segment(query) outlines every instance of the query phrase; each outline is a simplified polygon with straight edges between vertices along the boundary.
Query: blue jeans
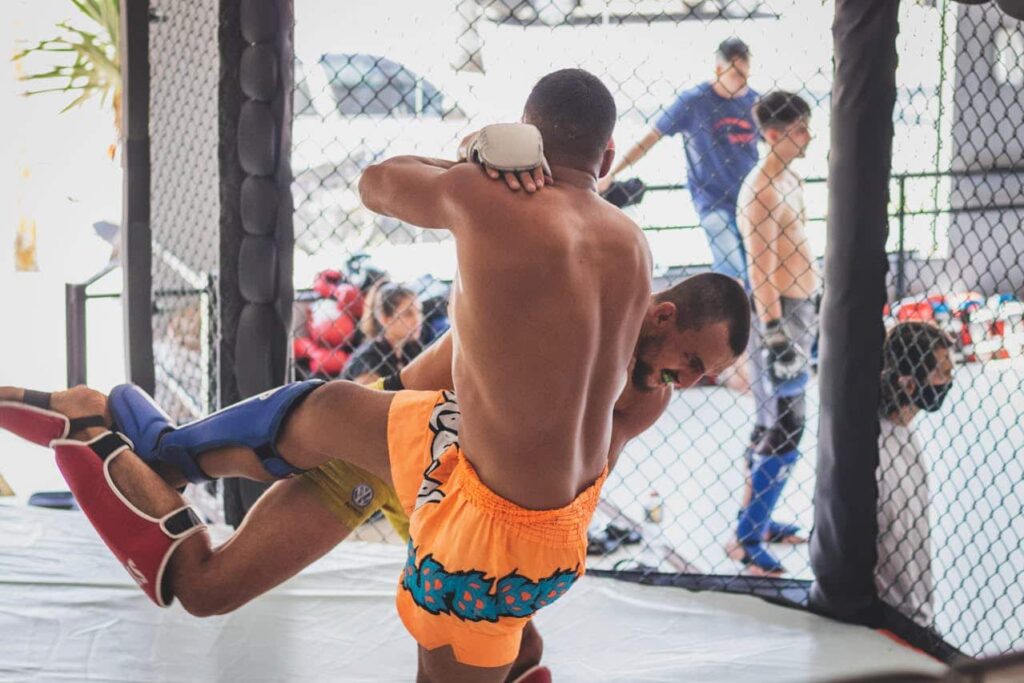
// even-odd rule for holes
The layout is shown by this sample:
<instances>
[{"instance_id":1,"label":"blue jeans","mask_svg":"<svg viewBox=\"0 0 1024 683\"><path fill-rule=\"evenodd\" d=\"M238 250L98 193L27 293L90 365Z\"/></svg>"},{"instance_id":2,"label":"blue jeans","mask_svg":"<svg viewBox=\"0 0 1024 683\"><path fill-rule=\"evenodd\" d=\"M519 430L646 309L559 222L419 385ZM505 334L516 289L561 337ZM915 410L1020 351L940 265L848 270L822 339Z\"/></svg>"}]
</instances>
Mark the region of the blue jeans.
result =
<instances>
[{"instance_id":1,"label":"blue jeans","mask_svg":"<svg viewBox=\"0 0 1024 683\"><path fill-rule=\"evenodd\" d=\"M735 210L721 208L713 210L700 216L700 224L705 232L712 255L712 270L741 280L749 291L749 280L747 274L747 261L742 239L736 221Z\"/></svg>"}]
</instances>

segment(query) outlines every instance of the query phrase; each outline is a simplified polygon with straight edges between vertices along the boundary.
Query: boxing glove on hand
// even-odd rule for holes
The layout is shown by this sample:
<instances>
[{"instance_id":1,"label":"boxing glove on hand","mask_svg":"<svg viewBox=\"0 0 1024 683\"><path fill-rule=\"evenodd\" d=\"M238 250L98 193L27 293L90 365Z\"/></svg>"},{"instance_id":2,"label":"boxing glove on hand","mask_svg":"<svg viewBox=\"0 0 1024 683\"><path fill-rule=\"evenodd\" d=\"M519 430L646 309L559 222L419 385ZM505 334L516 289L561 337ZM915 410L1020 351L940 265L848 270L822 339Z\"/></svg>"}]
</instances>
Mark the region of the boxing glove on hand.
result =
<instances>
[{"instance_id":1,"label":"boxing glove on hand","mask_svg":"<svg viewBox=\"0 0 1024 683\"><path fill-rule=\"evenodd\" d=\"M763 338L765 361L771 378L774 382L779 383L794 379L802 372L804 364L803 354L788 336L781 320L775 319L766 323Z\"/></svg>"},{"instance_id":2,"label":"boxing glove on hand","mask_svg":"<svg viewBox=\"0 0 1024 683\"><path fill-rule=\"evenodd\" d=\"M459 157L470 162L478 163L502 172L514 172L529 171L541 166L546 175L550 176L551 172L543 153L543 141L539 130L534 125L513 123L511 124L492 124L481 129L460 151Z\"/></svg>"}]
</instances>

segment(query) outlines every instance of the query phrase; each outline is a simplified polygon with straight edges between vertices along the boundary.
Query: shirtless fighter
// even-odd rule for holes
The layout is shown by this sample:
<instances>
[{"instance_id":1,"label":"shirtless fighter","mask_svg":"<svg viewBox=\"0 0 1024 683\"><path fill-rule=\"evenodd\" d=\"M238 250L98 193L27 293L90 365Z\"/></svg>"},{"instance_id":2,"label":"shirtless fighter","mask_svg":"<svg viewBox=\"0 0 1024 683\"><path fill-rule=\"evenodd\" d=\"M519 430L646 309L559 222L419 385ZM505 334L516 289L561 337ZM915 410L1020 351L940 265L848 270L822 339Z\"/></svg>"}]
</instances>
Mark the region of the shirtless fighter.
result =
<instances>
[{"instance_id":1,"label":"shirtless fighter","mask_svg":"<svg viewBox=\"0 0 1024 683\"><path fill-rule=\"evenodd\" d=\"M377 511L381 511L402 538L408 542L409 520L391 486L366 471L341 460L331 460L297 477L276 482L258 501L231 542L214 550L206 573L190 577L205 587L201 593L196 585L181 598L185 608L199 617L230 612L294 575L339 543ZM669 289L653 295L642 325L630 378L614 407L609 453L609 470L614 467L626 443L652 426L666 409L673 390L693 386L706 374L715 374L732 364L745 346L749 325L749 306L742 288L730 277L708 273L689 278ZM113 422L122 434L139 443L175 429L171 420L138 386L121 384L111 392L109 417L94 421L99 425ZM375 389L402 390L452 389L452 337L450 331L428 348L397 375L383 378L374 385ZM70 415L102 414L105 399L100 394L81 387L55 394L41 404ZM525 626L520 651L508 678L516 679L539 665L544 644L531 620ZM683 331L677 343L689 362L670 377L655 370L657 358L667 339L666 333L678 327ZM17 420L24 429L23 411L30 410L24 404L0 403L0 425L13 426L4 420ZM165 473L169 484L179 485L187 481L178 470L154 460L149 463ZM21 400L21 390L0 387L0 398ZM236 424L219 422L217 429L238 429ZM262 571L253 577L250 564L258 561ZM722 325L727 329L727 348L722 348ZM65 419L59 414L53 419L62 427ZM178 429L194 430L202 421ZM37 394L26 397L38 402L43 398ZM213 456L212 450L203 455L203 461ZM227 432L223 439L235 441Z\"/></svg>"},{"instance_id":2,"label":"shirtless fighter","mask_svg":"<svg viewBox=\"0 0 1024 683\"><path fill-rule=\"evenodd\" d=\"M751 364L751 387L758 411L748 454L749 481L744 503L739 516L735 540L728 548L731 557L742 562L755 575L781 575L785 570L781 562L765 546L765 538L792 537L798 530L790 525L775 525L770 519L797 458L805 419L805 392L810 373L809 358L817 327L815 302L820 280L805 232L803 181L792 166L794 161L803 157L811 138L809 126L810 108L804 100L790 92L774 91L762 96L754 106L754 116L768 151L746 178L739 193L739 224L747 253L755 319L748 351Z\"/></svg>"},{"instance_id":3,"label":"shirtless fighter","mask_svg":"<svg viewBox=\"0 0 1024 683\"><path fill-rule=\"evenodd\" d=\"M346 460L393 486L411 522L408 562L398 588L398 612L420 646L420 680L504 680L518 651L523 626L532 614L564 593L584 569L586 528L606 473L613 406L624 384L640 327L650 301L650 257L637 226L594 194L595 179L612 162L608 144L615 115L611 96L597 78L578 70L562 70L542 79L529 97L523 119L540 130L532 160L505 165L485 128L470 154L502 170L534 169L543 163L542 140L556 185L539 194L507 193L475 165L409 157L393 158L365 171L360 187L367 207L424 227L452 230L461 267L454 295L453 375L463 414L450 392L378 392L346 382L293 384L244 402L177 431L134 424L129 431L141 435L133 447L154 469L133 453L123 439L88 420L73 426L64 416L104 415L103 397L70 392L52 397L51 410L5 407L5 425L44 443L52 438L63 473L101 535L157 603L177 598L199 613L218 600L209 591L243 575L266 589L278 582L256 537L277 532L282 541L278 554L302 553L310 562L341 539L318 539L319 548L292 539L272 513L262 515L266 527L246 534L252 519L217 553L162 476L176 469L191 480L230 475L266 479L284 478L334 459ZM690 362L679 342L684 330L663 325L664 336L646 353L655 376L671 382ZM728 348L728 329L720 324L717 348ZM282 493L298 492L302 479L284 482ZM2 398L22 400L21 390L8 390ZM281 494L275 500L282 513L290 502ZM150 544L141 550L131 542L141 537ZM137 524L129 539L121 531L131 523Z\"/></svg>"}]
</instances>

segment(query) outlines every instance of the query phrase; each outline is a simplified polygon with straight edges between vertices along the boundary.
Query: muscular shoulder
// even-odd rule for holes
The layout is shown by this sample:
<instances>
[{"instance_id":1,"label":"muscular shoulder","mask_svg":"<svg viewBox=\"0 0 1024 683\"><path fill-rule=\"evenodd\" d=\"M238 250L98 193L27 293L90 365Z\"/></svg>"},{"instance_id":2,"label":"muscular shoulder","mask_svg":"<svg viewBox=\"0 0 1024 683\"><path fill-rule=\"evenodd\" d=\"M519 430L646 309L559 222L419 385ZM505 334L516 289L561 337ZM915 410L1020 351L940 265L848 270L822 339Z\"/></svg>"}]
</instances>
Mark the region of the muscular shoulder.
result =
<instances>
[{"instance_id":1,"label":"muscular shoulder","mask_svg":"<svg viewBox=\"0 0 1024 683\"><path fill-rule=\"evenodd\" d=\"M679 93L677 99L682 102L692 103L705 97L711 89L711 84L708 82L703 82L684 90Z\"/></svg>"},{"instance_id":2,"label":"muscular shoulder","mask_svg":"<svg viewBox=\"0 0 1024 683\"><path fill-rule=\"evenodd\" d=\"M636 276L640 283L638 287L638 297L642 299L645 305L650 293L650 281L653 264L653 259L648 242L641 228L625 214L619 210L609 206L609 223L614 225L617 232L618 244L614 247L616 260L623 266L631 263L636 269ZM642 286L644 282L648 283L645 291ZM603 204L607 204L603 200L599 200Z\"/></svg>"},{"instance_id":3,"label":"muscular shoulder","mask_svg":"<svg viewBox=\"0 0 1024 683\"><path fill-rule=\"evenodd\" d=\"M756 167L745 179L741 187L738 199L739 214L748 217L769 214L781 205L781 197L777 187L762 169Z\"/></svg>"}]
</instances>

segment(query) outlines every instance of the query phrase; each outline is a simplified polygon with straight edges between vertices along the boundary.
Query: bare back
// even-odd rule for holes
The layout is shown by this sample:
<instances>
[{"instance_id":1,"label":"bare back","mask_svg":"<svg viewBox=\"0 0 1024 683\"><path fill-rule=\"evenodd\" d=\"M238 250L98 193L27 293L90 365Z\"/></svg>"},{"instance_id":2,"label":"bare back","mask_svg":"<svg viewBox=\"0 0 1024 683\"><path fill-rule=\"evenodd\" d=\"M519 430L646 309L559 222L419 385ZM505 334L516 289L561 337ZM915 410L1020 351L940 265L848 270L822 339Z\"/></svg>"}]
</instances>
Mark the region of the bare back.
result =
<instances>
[{"instance_id":1,"label":"bare back","mask_svg":"<svg viewBox=\"0 0 1024 683\"><path fill-rule=\"evenodd\" d=\"M454 226L460 270L453 292L454 340L453 377L462 414L461 445L483 481L497 493L527 508L542 509L564 506L600 475L608 460L613 408L626 380L626 372L651 292L650 257L644 236L632 221L592 192L557 184L533 195L512 192L468 164L456 170L458 224Z\"/></svg>"}]
</instances>

